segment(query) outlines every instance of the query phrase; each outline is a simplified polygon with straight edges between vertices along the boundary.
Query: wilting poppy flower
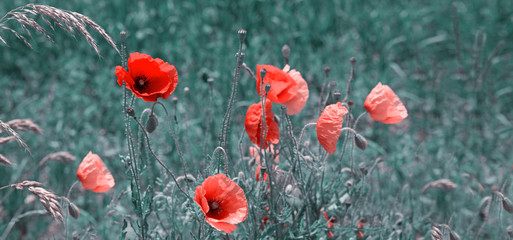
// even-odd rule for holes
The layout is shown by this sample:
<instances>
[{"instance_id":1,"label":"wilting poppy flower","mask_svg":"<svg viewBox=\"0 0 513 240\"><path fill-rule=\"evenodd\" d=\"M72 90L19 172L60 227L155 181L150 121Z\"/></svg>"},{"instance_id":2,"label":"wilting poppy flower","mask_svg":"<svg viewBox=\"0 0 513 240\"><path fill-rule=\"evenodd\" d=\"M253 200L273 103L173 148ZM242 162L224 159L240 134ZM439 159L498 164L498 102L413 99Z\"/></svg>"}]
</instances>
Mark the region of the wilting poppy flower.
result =
<instances>
[{"instance_id":1,"label":"wilting poppy flower","mask_svg":"<svg viewBox=\"0 0 513 240\"><path fill-rule=\"evenodd\" d=\"M105 192L112 188L115 185L114 178L101 159L97 154L94 154L90 151L87 155L82 161L78 168L77 173L77 178L81 181L82 185L85 189L90 190L94 192L101 193Z\"/></svg>"},{"instance_id":2,"label":"wilting poppy flower","mask_svg":"<svg viewBox=\"0 0 513 240\"><path fill-rule=\"evenodd\" d=\"M116 67L115 72L118 78L118 84L122 87L123 81L126 83L126 87L132 91L136 96L146 101L156 101L160 97L164 99L168 98L175 89L178 82L178 75L174 66L169 64L158 58L153 59L152 57L146 54L136 52L130 54L128 61L128 72L123 67L119 66Z\"/></svg>"},{"instance_id":3,"label":"wilting poppy flower","mask_svg":"<svg viewBox=\"0 0 513 240\"><path fill-rule=\"evenodd\" d=\"M194 201L199 205L206 218L206 221L213 227L220 231L223 231L229 233L236 229L235 225L245 220L248 214L248 204L244 192L240 186L223 174L216 174L205 179L201 186L198 186L195 191Z\"/></svg>"},{"instance_id":4,"label":"wilting poppy flower","mask_svg":"<svg viewBox=\"0 0 513 240\"><path fill-rule=\"evenodd\" d=\"M371 118L376 121L382 122L386 124L394 124L400 122L408 116L407 110L401 101L398 97L388 85L384 85L379 82L372 90L367 97L364 103L364 106L369 113Z\"/></svg>"},{"instance_id":5,"label":"wilting poppy flower","mask_svg":"<svg viewBox=\"0 0 513 240\"><path fill-rule=\"evenodd\" d=\"M272 85L268 93L267 91L267 98L271 101L275 103L282 103L286 102L290 100L297 94L298 88L296 81L286 72L274 66L270 65L257 65L257 91L260 96L262 96L261 90L261 70L265 68L266 72L263 82L264 86L268 84ZM263 89L263 90L265 94L265 89Z\"/></svg>"},{"instance_id":6,"label":"wilting poppy flower","mask_svg":"<svg viewBox=\"0 0 513 240\"><path fill-rule=\"evenodd\" d=\"M283 70L285 72L294 79L297 85L297 90L291 99L283 103L287 108L287 115L293 115L299 113L304 107L308 99L309 95L309 91L307 83L303 78L299 72L295 70L290 70L290 66L286 65Z\"/></svg>"},{"instance_id":7,"label":"wilting poppy flower","mask_svg":"<svg viewBox=\"0 0 513 240\"><path fill-rule=\"evenodd\" d=\"M262 122L262 103L257 103L250 106L247 111L245 121L245 129L251 141L258 146L261 147ZM279 143L279 126L275 121L273 112L271 111L272 105L271 101L267 100L265 104L265 120L266 124L265 129L265 139L264 148L268 148L268 142L275 144Z\"/></svg>"},{"instance_id":8,"label":"wilting poppy flower","mask_svg":"<svg viewBox=\"0 0 513 240\"><path fill-rule=\"evenodd\" d=\"M330 221L330 219L325 211L323 211L323 215L327 223L327 227L329 228L333 228L335 224L334 223L335 221L333 217ZM328 238L333 238L334 236L333 232L331 231L333 230L328 230Z\"/></svg>"},{"instance_id":9,"label":"wilting poppy flower","mask_svg":"<svg viewBox=\"0 0 513 240\"><path fill-rule=\"evenodd\" d=\"M341 133L343 121L343 117L348 111L340 102L336 102L338 103L326 106L317 121L316 127L317 137L318 140L325 150L331 154L334 154L336 150L336 145L339 137Z\"/></svg>"}]
</instances>

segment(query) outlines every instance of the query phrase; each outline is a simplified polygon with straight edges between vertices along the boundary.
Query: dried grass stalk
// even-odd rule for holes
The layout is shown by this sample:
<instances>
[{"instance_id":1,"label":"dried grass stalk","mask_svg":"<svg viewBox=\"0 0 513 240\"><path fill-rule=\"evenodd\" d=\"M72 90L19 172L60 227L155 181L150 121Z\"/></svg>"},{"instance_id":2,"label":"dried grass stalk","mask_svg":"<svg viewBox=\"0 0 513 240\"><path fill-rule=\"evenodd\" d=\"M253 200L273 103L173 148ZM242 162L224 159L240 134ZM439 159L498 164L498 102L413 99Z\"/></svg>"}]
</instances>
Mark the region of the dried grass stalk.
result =
<instances>
[{"instance_id":1,"label":"dried grass stalk","mask_svg":"<svg viewBox=\"0 0 513 240\"><path fill-rule=\"evenodd\" d=\"M24 42L27 46L31 47L26 38L21 35L17 31L5 26L5 23L12 20L20 24L30 37L31 34L28 28L29 27L44 35L48 40L53 41L51 37L43 27L36 21L32 17L40 16L46 24L50 26L52 30L54 30L52 23L47 19L52 19L54 23L62 29L74 36L75 36L75 29L80 33L93 48L98 55L100 55L96 42L87 29L88 26L100 34L118 53L120 53L115 43L102 27L88 17L78 13L60 9L45 5L30 4L12 10L0 19L0 28L11 32L18 38ZM7 45L4 39L0 37L0 41Z\"/></svg>"},{"instance_id":2,"label":"dried grass stalk","mask_svg":"<svg viewBox=\"0 0 513 240\"><path fill-rule=\"evenodd\" d=\"M50 160L55 160L64 163L68 163L73 161L77 158L68 152L62 151L63 152L58 152L49 154L43 158L39 164L39 165L43 165L45 163Z\"/></svg>"},{"instance_id":3,"label":"dried grass stalk","mask_svg":"<svg viewBox=\"0 0 513 240\"><path fill-rule=\"evenodd\" d=\"M4 155L0 154L0 164L6 165L7 166L11 166L12 164Z\"/></svg>"},{"instance_id":4,"label":"dried grass stalk","mask_svg":"<svg viewBox=\"0 0 513 240\"><path fill-rule=\"evenodd\" d=\"M431 235L433 240L443 240L443 235L440 229L435 226L432 227L432 231Z\"/></svg>"},{"instance_id":5,"label":"dried grass stalk","mask_svg":"<svg viewBox=\"0 0 513 240\"><path fill-rule=\"evenodd\" d=\"M32 131L38 134L42 134L42 132L41 128L30 119L15 119L8 122L7 123L11 128L16 130L23 131Z\"/></svg>"},{"instance_id":6,"label":"dried grass stalk","mask_svg":"<svg viewBox=\"0 0 513 240\"><path fill-rule=\"evenodd\" d=\"M21 146L31 155L30 149L28 147L18 134L6 123L1 120L0 121L0 133L3 131L5 131L16 139L19 145Z\"/></svg>"},{"instance_id":7,"label":"dried grass stalk","mask_svg":"<svg viewBox=\"0 0 513 240\"><path fill-rule=\"evenodd\" d=\"M441 179L434 181L427 184L423 187L422 192L424 193L430 188L437 188L444 191L450 191L456 188L457 186L458 185L448 179Z\"/></svg>"},{"instance_id":8,"label":"dried grass stalk","mask_svg":"<svg viewBox=\"0 0 513 240\"><path fill-rule=\"evenodd\" d=\"M62 208L60 204L59 205L58 197L54 194L41 187L34 187L30 186L32 187L28 187L28 190L33 193L36 197L38 197L40 201L45 208L47 212L51 214L54 218L55 219L61 222L63 222L63 217Z\"/></svg>"}]
</instances>

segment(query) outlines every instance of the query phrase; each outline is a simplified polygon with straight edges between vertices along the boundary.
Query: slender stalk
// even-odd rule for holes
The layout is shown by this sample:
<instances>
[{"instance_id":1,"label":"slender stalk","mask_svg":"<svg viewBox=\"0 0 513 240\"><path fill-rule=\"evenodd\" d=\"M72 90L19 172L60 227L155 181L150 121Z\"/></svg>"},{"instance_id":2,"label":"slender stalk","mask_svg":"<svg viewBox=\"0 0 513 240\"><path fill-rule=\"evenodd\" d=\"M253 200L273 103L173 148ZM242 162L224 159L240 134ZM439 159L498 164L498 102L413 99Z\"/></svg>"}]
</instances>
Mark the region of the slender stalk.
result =
<instances>
[{"instance_id":1,"label":"slender stalk","mask_svg":"<svg viewBox=\"0 0 513 240\"><path fill-rule=\"evenodd\" d=\"M354 80L355 72L355 68L356 58L352 57L350 60L351 64L351 70L350 77L348 81L348 83L346 89L346 94L343 100L343 102L346 102L348 99L350 95L350 93L351 85Z\"/></svg>"},{"instance_id":2,"label":"slender stalk","mask_svg":"<svg viewBox=\"0 0 513 240\"><path fill-rule=\"evenodd\" d=\"M151 147L148 134L146 130L145 130L143 126L138 119L134 116L133 117L133 118L137 123L142 130L146 139L147 145L148 145L148 149L152 155L157 161L168 173L172 178L180 191L186 196L190 199L192 199L191 198L188 193L183 190L179 184L175 176L172 172L156 155Z\"/></svg>"}]
</instances>

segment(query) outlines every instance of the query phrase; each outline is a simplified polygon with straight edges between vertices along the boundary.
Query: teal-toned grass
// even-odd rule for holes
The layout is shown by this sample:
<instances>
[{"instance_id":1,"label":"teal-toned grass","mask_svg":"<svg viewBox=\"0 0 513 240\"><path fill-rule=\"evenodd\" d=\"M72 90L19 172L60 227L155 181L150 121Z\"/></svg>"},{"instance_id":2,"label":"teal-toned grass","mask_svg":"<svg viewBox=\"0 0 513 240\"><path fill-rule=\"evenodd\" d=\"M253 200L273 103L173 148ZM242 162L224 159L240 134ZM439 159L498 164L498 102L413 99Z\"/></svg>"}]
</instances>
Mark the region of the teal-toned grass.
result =
<instances>
[{"instance_id":1,"label":"teal-toned grass","mask_svg":"<svg viewBox=\"0 0 513 240\"><path fill-rule=\"evenodd\" d=\"M179 84L173 95L178 97L176 134L183 147L185 158L192 174L206 177L214 172L203 150L205 137L210 138L207 153L212 154L229 98L238 43L236 31L242 27L248 31L244 46L246 64L254 70L256 64L282 65L281 47L287 43L291 49L289 64L302 73L309 84L310 98L303 112L290 118L292 130L297 137L304 124L316 121L319 113L317 105L324 78L324 66L331 67L330 80L337 83L336 89L344 93L351 68L349 57L358 59L350 100L354 100L353 114L357 116L364 111L363 102L368 92L380 81L391 86L406 105L410 115L402 124L391 126L363 119L358 130L370 142L367 151L355 150L355 163L370 168L378 156L384 160L368 177L352 180L357 184L351 189L343 184L351 178L337 167L342 145L342 140L334 157L328 157L323 184L312 189L326 188L328 198L322 203L333 215L366 218L371 224L364 227L364 234L379 239L394 235L406 239L420 235L427 238L434 223L446 223L464 239L473 238L481 224L477 218L479 203L483 197L491 195L492 186L501 187L511 173L512 159L513 100L512 73L513 5L506 1L457 1L452 4L445 1L324 1L318 4L311 1L188 1L163 3L159 1L64 1L48 0L41 3L82 13L98 23L119 43L118 33L122 30L128 31L128 52L140 51L161 58L178 67ZM64 195L75 180L79 161L90 150L100 155L116 177L116 190L102 195L75 189L70 198L82 210L79 220L69 219L70 233L92 233L106 240L120 236L124 215L133 214L129 197L123 197L117 205L115 199L129 187L119 155L126 155L120 87L115 81L114 68L120 61L119 56L95 33L102 56L98 57L84 39L70 37L58 28L52 35L55 43L49 43L43 36L33 33L33 51L9 33L0 32L10 47L0 46L0 93L3 100L0 106L0 119L6 121L18 118L32 118L43 130L43 135L21 132L21 136L30 148L35 160L55 151L68 151L80 159L70 164L52 162L35 173L32 180L39 180L58 195ZM247 106L258 101L253 78L242 72L228 137L228 154L233 158L230 172L243 172L247 183L241 183L252 204L248 218L235 233L235 238L252 237L262 238L282 226L270 224L263 232L252 227L260 225L263 184L254 182L254 172L241 157L237 148ZM180 221L161 214L168 236L182 235L188 239L191 232L203 227L201 235L222 236L208 226L181 215L185 210L202 217L195 203L182 204L173 199L174 210L165 204L158 205L177 215ZM0 146L0 151L14 163L13 167L0 167L0 185L10 184L22 174L22 170L36 164L14 142ZM164 123L151 135L153 147L171 169L180 175L181 163ZM49 216L16 224L9 236L16 239L28 228L28 239L43 235L52 224ZM0 214L0 229L4 229L27 195L22 192L13 192L2 206L6 215ZM424 184L446 177L458 184L458 189L445 193L435 189L422 193ZM355 219L339 219L333 232L343 238L355 237ZM201 78L204 74L215 79L211 110L212 128L205 132L208 83ZM490 70L483 79L482 89L475 89L477 79L500 41L505 41L502 51L491 61ZM495 239L505 235L505 228L497 229L493 223L486 223L481 238ZM461 63L457 59L458 54L453 25L453 6L458 17ZM291 238L312 229L303 222L285 223L298 228L287 233ZM29 2L25 1L0 2L0 14ZM316 150L318 145L313 129L308 129L303 140ZM324 218L319 214L317 231L315 237L326 236ZM161 191L169 183L162 172L152 173L162 182L156 184ZM338 201L347 192L351 197L351 205L346 210ZM279 165L287 170L287 156L294 156L286 150ZM138 113L150 105L138 100L134 107ZM513 225L508 213L501 212L504 226ZM276 218L285 220L292 207L286 207ZM246 157L249 140L244 136L242 146ZM347 155L340 164L350 168L350 159ZM171 98L162 102L172 110ZM184 96L183 87L190 87L189 96ZM164 114L157 112L161 123L165 122ZM401 225L395 224L399 216L404 216ZM37 202L25 210L40 208ZM282 127L283 142L288 141ZM179 195L175 189L166 194ZM481 48L479 42L480 33L483 37Z\"/></svg>"}]
</instances>

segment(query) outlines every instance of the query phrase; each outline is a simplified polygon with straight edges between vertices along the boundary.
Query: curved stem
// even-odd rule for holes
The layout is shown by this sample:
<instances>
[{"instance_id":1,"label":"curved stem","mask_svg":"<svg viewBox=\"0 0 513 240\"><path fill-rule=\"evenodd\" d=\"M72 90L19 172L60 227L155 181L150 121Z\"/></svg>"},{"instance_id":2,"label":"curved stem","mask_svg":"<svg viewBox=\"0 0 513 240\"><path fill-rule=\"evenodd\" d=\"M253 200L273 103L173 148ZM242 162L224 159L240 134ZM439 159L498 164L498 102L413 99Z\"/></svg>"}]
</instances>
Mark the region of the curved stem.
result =
<instances>
[{"instance_id":1,"label":"curved stem","mask_svg":"<svg viewBox=\"0 0 513 240\"><path fill-rule=\"evenodd\" d=\"M147 142L148 148L150 152L157 161L168 173L172 178L180 191L186 196L189 198L191 198L188 194L188 193L183 190L179 184L175 176L172 172L156 155L151 147L148 134L138 119L134 116L133 119L137 122L139 126L142 130L146 138Z\"/></svg>"}]
</instances>

